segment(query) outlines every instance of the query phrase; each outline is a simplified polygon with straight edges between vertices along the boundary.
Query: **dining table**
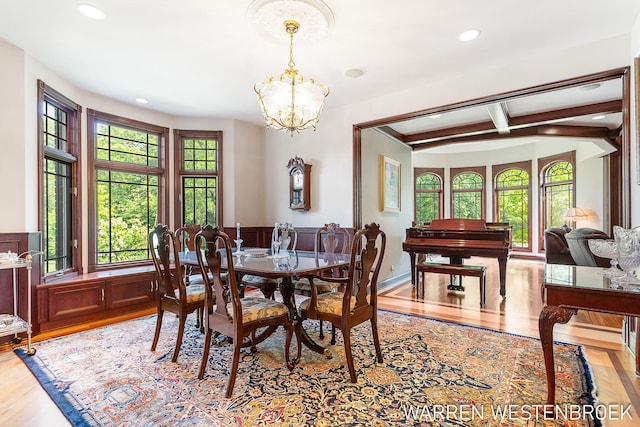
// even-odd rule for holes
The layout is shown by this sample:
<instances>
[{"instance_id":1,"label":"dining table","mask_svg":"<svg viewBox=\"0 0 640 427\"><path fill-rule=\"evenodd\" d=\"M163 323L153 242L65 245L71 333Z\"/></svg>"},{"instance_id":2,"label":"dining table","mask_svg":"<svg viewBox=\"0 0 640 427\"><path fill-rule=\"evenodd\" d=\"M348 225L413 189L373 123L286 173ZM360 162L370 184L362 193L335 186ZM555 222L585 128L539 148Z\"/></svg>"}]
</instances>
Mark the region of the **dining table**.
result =
<instances>
[{"instance_id":1,"label":"dining table","mask_svg":"<svg viewBox=\"0 0 640 427\"><path fill-rule=\"evenodd\" d=\"M247 274L255 275L269 278L280 279L279 288L283 302L288 308L291 320L295 322L301 321L294 298L295 290L295 280L300 277L311 277L318 276L329 270L340 271L349 265L350 259L350 254L328 253L310 251L282 250L277 254L272 254L270 249L266 249L262 254L256 255L254 251L241 250L233 252L233 267L236 277L237 283L241 283L242 277ZM321 345L311 338L303 326L301 329L301 341L308 348L331 359L332 355L329 349ZM188 265L198 265L197 257L195 251L179 252L181 263ZM272 326L267 328L254 338L254 344L261 342L271 335L278 327ZM228 260L224 259L222 265L223 269L228 270L227 265Z\"/></svg>"}]
</instances>

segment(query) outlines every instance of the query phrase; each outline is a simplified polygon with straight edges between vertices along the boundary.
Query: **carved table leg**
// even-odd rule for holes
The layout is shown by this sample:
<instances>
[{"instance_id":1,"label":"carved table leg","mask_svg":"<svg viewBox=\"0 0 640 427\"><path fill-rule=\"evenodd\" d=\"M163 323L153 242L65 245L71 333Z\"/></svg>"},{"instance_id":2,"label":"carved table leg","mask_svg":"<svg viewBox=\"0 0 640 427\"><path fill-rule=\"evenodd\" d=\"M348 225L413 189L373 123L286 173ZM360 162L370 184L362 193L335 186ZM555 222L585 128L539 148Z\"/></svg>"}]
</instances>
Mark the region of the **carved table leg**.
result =
<instances>
[{"instance_id":1,"label":"carved table leg","mask_svg":"<svg viewBox=\"0 0 640 427\"><path fill-rule=\"evenodd\" d=\"M311 338L306 331L301 323L302 322L298 313L294 298L295 286L292 281L290 276L284 276L280 285L280 289L284 303L289 310L290 318L299 329L301 334L301 339L302 343L312 350L320 354L324 355L328 358L332 357L330 350L320 345Z\"/></svg>"},{"instance_id":2,"label":"carved table leg","mask_svg":"<svg viewBox=\"0 0 640 427\"><path fill-rule=\"evenodd\" d=\"M539 317L539 333L543 351L548 390L546 404L553 405L555 401L555 369L553 353L553 328L556 323L567 323L576 312L576 310L562 308L555 306L545 306L542 310Z\"/></svg>"}]
</instances>

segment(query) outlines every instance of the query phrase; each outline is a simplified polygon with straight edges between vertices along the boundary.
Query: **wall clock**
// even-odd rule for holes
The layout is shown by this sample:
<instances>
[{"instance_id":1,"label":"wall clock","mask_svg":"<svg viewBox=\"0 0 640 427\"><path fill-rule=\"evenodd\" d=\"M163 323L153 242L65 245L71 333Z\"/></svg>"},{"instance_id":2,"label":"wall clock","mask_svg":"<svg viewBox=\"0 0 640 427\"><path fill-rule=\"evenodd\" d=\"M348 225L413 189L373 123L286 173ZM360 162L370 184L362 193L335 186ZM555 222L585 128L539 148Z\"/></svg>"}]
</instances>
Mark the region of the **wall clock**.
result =
<instances>
[{"instance_id":1,"label":"wall clock","mask_svg":"<svg viewBox=\"0 0 640 427\"><path fill-rule=\"evenodd\" d=\"M287 166L290 179L290 209L295 210L310 210L310 179L311 165L305 164L302 158L298 157L291 158Z\"/></svg>"}]
</instances>

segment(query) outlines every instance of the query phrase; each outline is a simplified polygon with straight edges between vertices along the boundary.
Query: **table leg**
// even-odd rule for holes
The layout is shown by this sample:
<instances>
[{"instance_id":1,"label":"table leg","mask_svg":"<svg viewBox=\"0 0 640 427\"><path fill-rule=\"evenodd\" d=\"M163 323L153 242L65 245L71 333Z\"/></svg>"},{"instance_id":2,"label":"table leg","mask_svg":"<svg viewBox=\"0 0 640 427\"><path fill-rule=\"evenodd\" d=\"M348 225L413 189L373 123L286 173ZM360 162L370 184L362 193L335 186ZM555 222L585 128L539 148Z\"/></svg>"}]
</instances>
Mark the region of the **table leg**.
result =
<instances>
[{"instance_id":1,"label":"table leg","mask_svg":"<svg viewBox=\"0 0 640 427\"><path fill-rule=\"evenodd\" d=\"M322 346L315 342L307 333L302 324L302 321L299 316L297 310L294 297L295 286L292 282L291 277L285 276L281 282L280 286L280 290L283 298L283 302L289 310L291 320L301 330L301 339L302 343L312 350L320 354L324 355L328 358L333 357L329 349Z\"/></svg>"},{"instance_id":2,"label":"table leg","mask_svg":"<svg viewBox=\"0 0 640 427\"><path fill-rule=\"evenodd\" d=\"M500 294L502 297L506 297L506 271L507 259L506 257L502 258L503 257L499 258L498 259L499 266L500 288Z\"/></svg>"},{"instance_id":3,"label":"table leg","mask_svg":"<svg viewBox=\"0 0 640 427\"><path fill-rule=\"evenodd\" d=\"M414 252L410 252L409 254L410 258L411 274L411 281L412 285L417 286L418 284L418 280L416 264L416 253Z\"/></svg>"},{"instance_id":4,"label":"table leg","mask_svg":"<svg viewBox=\"0 0 640 427\"><path fill-rule=\"evenodd\" d=\"M545 306L542 310L539 317L539 333L543 351L548 391L546 405L553 405L555 401L555 369L553 353L553 328L556 323L567 323L576 312L576 310L562 308L555 306Z\"/></svg>"}]
</instances>

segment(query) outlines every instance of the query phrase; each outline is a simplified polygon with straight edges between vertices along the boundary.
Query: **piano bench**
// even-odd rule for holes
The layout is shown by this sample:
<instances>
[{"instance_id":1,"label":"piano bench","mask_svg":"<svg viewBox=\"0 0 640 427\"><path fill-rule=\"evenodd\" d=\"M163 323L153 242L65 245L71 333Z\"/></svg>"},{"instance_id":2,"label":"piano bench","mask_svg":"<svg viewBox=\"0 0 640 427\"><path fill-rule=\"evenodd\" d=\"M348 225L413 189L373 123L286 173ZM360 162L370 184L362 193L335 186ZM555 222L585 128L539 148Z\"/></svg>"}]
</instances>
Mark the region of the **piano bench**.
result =
<instances>
[{"instance_id":1,"label":"piano bench","mask_svg":"<svg viewBox=\"0 0 640 427\"><path fill-rule=\"evenodd\" d=\"M416 269L420 276L421 282L417 285L416 290L417 294L421 286L424 294L424 274L426 273L447 274L457 276L470 276L479 278L480 292L480 306L484 308L486 301L486 293L485 289L486 275L486 268L483 266L433 263L425 262L416 265Z\"/></svg>"}]
</instances>

